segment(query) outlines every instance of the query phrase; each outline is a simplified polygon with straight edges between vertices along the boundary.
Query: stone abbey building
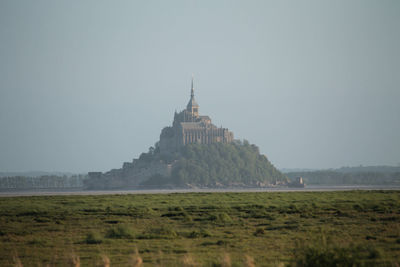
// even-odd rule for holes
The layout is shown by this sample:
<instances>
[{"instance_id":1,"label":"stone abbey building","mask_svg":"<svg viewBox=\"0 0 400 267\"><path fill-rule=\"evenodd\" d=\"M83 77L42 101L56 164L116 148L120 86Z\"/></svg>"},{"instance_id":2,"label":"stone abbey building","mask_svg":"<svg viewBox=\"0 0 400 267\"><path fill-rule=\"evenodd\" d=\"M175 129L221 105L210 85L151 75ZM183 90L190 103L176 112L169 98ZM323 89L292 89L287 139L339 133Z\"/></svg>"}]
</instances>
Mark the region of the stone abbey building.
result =
<instances>
[{"instance_id":1,"label":"stone abbey building","mask_svg":"<svg viewBox=\"0 0 400 267\"><path fill-rule=\"evenodd\" d=\"M211 123L211 117L199 115L199 106L195 100L194 95L193 79L192 77L191 90L191 95L187 108L179 113L175 112L174 117L173 125L169 127L165 127L161 132L159 144L160 152L165 153L177 151L182 146L193 143L204 144L209 144L218 142L225 143L229 143L233 141L233 133L226 128L219 128Z\"/></svg>"}]
</instances>

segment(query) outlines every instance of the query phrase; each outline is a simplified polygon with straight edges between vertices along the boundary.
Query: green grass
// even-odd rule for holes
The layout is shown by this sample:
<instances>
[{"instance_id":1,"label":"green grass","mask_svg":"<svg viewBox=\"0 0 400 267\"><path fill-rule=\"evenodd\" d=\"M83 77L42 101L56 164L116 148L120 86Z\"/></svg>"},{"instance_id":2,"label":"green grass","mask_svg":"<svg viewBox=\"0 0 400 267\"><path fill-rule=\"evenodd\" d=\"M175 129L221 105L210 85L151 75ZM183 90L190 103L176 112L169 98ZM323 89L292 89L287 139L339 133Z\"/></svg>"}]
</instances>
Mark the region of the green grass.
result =
<instances>
[{"instance_id":1,"label":"green grass","mask_svg":"<svg viewBox=\"0 0 400 267\"><path fill-rule=\"evenodd\" d=\"M78 256L81 266L102 266L105 256L113 266L132 266L132 259L140 256L145 266L178 266L194 264L201 266L220 266L228 258L234 266L245 266L246 262L254 262L255 266L387 266L400 263L400 191L353 191L349 192L315 192L219 193L205 193L81 196L0 197L0 266L14 266L18 259L25 266L71 266L70 262Z\"/></svg>"}]
</instances>

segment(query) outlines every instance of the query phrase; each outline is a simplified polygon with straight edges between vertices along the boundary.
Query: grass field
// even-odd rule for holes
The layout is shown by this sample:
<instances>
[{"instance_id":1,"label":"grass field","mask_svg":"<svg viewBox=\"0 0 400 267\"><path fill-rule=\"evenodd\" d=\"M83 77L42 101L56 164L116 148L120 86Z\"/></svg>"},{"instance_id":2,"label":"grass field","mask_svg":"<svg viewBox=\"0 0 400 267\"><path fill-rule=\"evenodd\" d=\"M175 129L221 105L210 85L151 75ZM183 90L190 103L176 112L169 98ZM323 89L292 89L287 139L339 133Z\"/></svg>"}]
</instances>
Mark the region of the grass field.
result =
<instances>
[{"instance_id":1,"label":"grass field","mask_svg":"<svg viewBox=\"0 0 400 267\"><path fill-rule=\"evenodd\" d=\"M399 266L400 262L400 191L352 191L348 192L320 192L212 193L76 196L6 197L0 199L0 266L15 266L21 263L25 266L77 266L77 261L82 266L134 266L142 261L144 266L323 266Z\"/></svg>"}]
</instances>

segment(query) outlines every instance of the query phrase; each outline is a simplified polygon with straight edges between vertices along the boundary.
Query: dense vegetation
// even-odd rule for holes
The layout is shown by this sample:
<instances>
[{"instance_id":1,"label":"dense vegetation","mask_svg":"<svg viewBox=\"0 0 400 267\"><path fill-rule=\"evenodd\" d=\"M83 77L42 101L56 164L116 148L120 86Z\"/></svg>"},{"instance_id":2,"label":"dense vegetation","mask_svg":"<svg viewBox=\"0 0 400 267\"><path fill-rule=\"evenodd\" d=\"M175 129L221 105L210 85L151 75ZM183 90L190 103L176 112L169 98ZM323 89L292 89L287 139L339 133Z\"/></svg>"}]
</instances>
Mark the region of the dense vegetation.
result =
<instances>
[{"instance_id":1,"label":"dense vegetation","mask_svg":"<svg viewBox=\"0 0 400 267\"><path fill-rule=\"evenodd\" d=\"M279 183L285 183L288 179L271 164L265 155L261 155L257 146L251 145L246 141L227 144L217 143L208 145L194 144L186 145L177 153L166 155L159 154L157 149L151 150L146 154L142 154L140 158L148 161L155 160L162 160L166 162L174 162L172 172L170 177L163 177L160 175L155 175L143 183L145 185L161 185L165 184L182 185L190 185L211 187L220 186L264 186Z\"/></svg>"},{"instance_id":2,"label":"dense vegetation","mask_svg":"<svg viewBox=\"0 0 400 267\"><path fill-rule=\"evenodd\" d=\"M398 266L400 257L400 191L348 191L344 192L240 193L194 193L186 194L75 196L0 197L0 266L47 266L77 266L78 261L83 266L141 266L134 264L142 262L144 266L351 266Z\"/></svg>"},{"instance_id":3,"label":"dense vegetation","mask_svg":"<svg viewBox=\"0 0 400 267\"><path fill-rule=\"evenodd\" d=\"M294 172L286 173L287 176L292 179L299 176L303 177L306 184L323 185L390 185L400 185L400 172L383 172L361 171L349 171L341 172L339 168L339 170L326 170L316 171L298 172Z\"/></svg>"}]
</instances>

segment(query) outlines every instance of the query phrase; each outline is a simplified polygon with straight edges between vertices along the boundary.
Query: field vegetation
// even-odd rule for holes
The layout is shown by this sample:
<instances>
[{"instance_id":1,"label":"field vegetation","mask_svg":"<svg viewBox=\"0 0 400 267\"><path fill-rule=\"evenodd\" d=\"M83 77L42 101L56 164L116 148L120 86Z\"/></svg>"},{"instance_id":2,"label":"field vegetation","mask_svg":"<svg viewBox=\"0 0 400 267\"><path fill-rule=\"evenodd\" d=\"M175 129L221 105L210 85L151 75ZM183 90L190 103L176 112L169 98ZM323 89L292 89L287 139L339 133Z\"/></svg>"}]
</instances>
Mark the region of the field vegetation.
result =
<instances>
[{"instance_id":1,"label":"field vegetation","mask_svg":"<svg viewBox=\"0 0 400 267\"><path fill-rule=\"evenodd\" d=\"M165 266L398 266L400 257L400 191L350 191L346 192L319 192L197 193L72 196L8 197L0 197L0 266L79 266Z\"/></svg>"}]
</instances>

